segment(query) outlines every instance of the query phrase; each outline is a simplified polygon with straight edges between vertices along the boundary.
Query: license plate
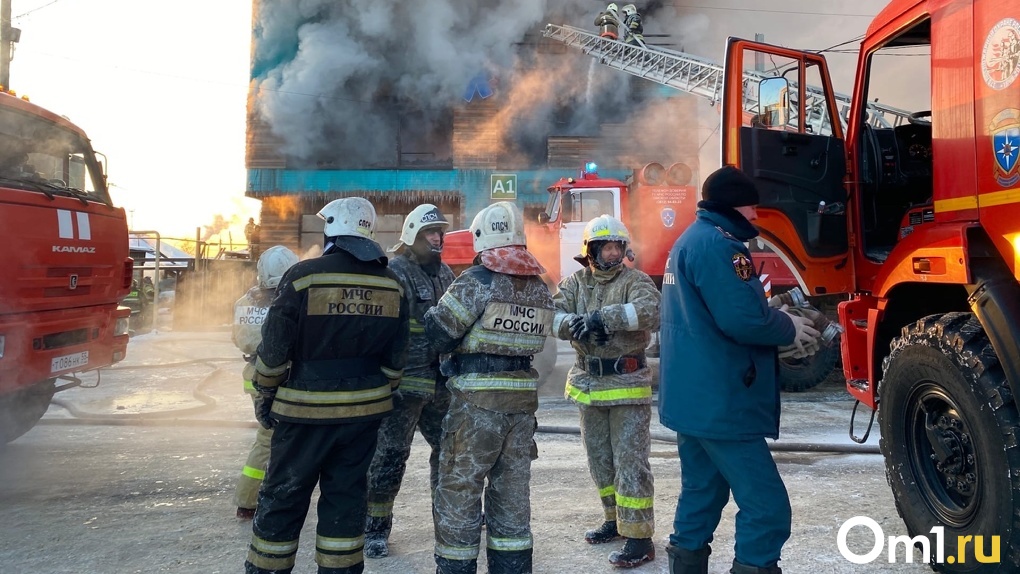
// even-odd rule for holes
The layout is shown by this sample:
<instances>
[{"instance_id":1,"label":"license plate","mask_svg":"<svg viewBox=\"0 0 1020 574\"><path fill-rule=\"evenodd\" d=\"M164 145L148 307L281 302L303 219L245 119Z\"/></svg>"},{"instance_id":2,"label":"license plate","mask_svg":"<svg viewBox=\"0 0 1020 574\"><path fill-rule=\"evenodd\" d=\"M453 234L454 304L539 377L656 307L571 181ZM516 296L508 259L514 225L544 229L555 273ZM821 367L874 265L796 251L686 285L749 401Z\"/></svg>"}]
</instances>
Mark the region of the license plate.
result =
<instances>
[{"instance_id":1,"label":"license plate","mask_svg":"<svg viewBox=\"0 0 1020 574\"><path fill-rule=\"evenodd\" d=\"M89 361L89 351L83 351L81 352L53 358L51 362L51 373L82 367L87 365Z\"/></svg>"}]
</instances>

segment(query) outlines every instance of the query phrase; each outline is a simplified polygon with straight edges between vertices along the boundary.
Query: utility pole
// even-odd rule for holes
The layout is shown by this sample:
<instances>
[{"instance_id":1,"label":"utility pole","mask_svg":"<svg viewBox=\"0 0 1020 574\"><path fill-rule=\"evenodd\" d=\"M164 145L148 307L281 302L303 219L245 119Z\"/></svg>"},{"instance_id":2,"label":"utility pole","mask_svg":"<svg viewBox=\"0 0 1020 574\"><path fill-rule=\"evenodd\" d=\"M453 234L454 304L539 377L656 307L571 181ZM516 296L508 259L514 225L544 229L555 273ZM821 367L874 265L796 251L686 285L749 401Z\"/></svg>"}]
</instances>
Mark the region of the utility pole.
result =
<instances>
[{"instance_id":1,"label":"utility pole","mask_svg":"<svg viewBox=\"0 0 1020 574\"><path fill-rule=\"evenodd\" d=\"M20 29L11 27L11 0L0 0L0 85L5 89L10 89L10 63L13 51L13 44L19 42L21 31Z\"/></svg>"}]
</instances>

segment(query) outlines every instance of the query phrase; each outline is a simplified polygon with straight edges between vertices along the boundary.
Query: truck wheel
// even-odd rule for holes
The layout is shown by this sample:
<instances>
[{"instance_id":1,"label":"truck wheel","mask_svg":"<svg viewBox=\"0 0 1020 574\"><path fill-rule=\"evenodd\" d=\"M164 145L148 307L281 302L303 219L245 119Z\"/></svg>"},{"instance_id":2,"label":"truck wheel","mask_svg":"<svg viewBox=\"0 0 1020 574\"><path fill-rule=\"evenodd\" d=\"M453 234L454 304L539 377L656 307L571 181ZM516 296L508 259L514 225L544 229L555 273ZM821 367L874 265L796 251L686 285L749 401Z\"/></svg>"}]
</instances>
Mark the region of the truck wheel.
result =
<instances>
[{"instance_id":1,"label":"truck wheel","mask_svg":"<svg viewBox=\"0 0 1020 574\"><path fill-rule=\"evenodd\" d=\"M835 367L840 355L840 348L839 339L835 338L830 344L822 347L815 354L803 359L779 359L779 382L782 390L788 392L802 392L813 388L828 378Z\"/></svg>"},{"instance_id":2,"label":"truck wheel","mask_svg":"<svg viewBox=\"0 0 1020 574\"><path fill-rule=\"evenodd\" d=\"M0 397L0 444L5 444L12 441L21 436L36 425L45 413L55 392L54 378L42 383Z\"/></svg>"},{"instance_id":3,"label":"truck wheel","mask_svg":"<svg viewBox=\"0 0 1020 574\"><path fill-rule=\"evenodd\" d=\"M970 313L950 313L926 317L904 328L901 336L893 340L879 388L880 446L886 461L887 476L897 507L911 537L924 536L930 540L930 561L935 570L950 573L1016 573L1020 562L1020 482L1011 478L1020 475L1020 447L1017 443L1019 416L1001 365L979 321ZM936 554L936 535L930 532L934 526L944 526L945 555L942 562ZM983 564L978 559L1001 549L1001 564ZM958 553L958 536L970 537L979 535L983 538L962 544L963 556Z\"/></svg>"}]
</instances>

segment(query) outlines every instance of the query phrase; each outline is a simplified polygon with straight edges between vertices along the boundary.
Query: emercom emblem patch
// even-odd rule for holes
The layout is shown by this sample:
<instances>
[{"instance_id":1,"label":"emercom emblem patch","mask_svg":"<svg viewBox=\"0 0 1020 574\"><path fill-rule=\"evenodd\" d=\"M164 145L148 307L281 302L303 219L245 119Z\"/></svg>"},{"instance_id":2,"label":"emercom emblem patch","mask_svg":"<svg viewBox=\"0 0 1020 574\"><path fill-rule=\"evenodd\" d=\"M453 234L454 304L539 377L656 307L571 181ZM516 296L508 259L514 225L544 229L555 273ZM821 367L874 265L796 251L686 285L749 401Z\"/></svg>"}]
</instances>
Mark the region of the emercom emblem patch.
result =
<instances>
[{"instance_id":1,"label":"emercom emblem patch","mask_svg":"<svg viewBox=\"0 0 1020 574\"><path fill-rule=\"evenodd\" d=\"M746 281L750 280L754 275L754 268L750 259L745 255L741 253L737 253L732 256L732 264L737 275L741 280Z\"/></svg>"}]
</instances>

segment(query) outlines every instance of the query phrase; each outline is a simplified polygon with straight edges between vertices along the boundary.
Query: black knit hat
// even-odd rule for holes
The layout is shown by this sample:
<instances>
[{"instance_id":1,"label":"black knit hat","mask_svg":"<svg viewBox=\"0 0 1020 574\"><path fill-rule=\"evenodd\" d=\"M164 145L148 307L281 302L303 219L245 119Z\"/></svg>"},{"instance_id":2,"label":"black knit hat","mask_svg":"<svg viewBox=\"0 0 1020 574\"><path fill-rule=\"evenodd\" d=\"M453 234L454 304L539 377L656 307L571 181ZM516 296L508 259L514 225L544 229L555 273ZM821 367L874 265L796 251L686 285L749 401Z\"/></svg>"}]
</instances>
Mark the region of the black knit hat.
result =
<instances>
[{"instance_id":1,"label":"black knit hat","mask_svg":"<svg viewBox=\"0 0 1020 574\"><path fill-rule=\"evenodd\" d=\"M703 199L726 205L733 208L745 206L753 206L759 204L759 193L752 179L735 167L726 165L717 170L708 176L704 182L702 190Z\"/></svg>"}]
</instances>

